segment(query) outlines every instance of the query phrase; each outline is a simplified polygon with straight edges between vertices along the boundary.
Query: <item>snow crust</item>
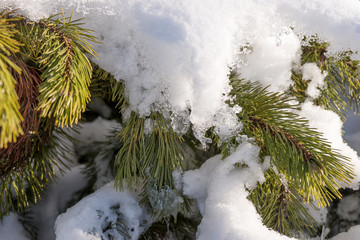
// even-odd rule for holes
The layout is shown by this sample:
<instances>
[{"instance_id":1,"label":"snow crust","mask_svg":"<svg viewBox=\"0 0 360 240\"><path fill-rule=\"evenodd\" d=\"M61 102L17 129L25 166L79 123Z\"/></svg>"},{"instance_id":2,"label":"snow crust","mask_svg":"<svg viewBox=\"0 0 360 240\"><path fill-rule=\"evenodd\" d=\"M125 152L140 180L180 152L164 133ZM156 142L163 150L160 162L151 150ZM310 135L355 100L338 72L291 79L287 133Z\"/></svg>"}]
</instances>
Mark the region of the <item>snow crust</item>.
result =
<instances>
[{"instance_id":1,"label":"snow crust","mask_svg":"<svg viewBox=\"0 0 360 240\"><path fill-rule=\"evenodd\" d=\"M137 194L126 191L117 192L114 188L114 183L110 182L92 194L86 197L58 217L55 224L55 232L57 240L66 240L70 239L75 240L81 240L124 239L119 230L116 230L117 224L121 224L121 220L125 222L127 226L126 230L127 230L131 239L137 239L146 226L145 223L150 222L149 216L144 209L139 206ZM110 234L113 238L109 238Z\"/></svg>"},{"instance_id":2,"label":"snow crust","mask_svg":"<svg viewBox=\"0 0 360 240\"><path fill-rule=\"evenodd\" d=\"M265 227L253 204L246 198L250 192L246 191L253 189L258 181L262 183L265 179L263 173L269 166L268 163L260 164L258 154L260 149L256 146L247 143L243 143L237 148L235 152L222 161L220 154L209 159L198 169L185 172L184 177L184 194L192 198L196 199L200 211L203 216L202 220L198 228L197 239L211 240L226 239L250 240L253 239L291 239ZM238 168L234 164L244 164L247 166Z\"/></svg>"}]
</instances>

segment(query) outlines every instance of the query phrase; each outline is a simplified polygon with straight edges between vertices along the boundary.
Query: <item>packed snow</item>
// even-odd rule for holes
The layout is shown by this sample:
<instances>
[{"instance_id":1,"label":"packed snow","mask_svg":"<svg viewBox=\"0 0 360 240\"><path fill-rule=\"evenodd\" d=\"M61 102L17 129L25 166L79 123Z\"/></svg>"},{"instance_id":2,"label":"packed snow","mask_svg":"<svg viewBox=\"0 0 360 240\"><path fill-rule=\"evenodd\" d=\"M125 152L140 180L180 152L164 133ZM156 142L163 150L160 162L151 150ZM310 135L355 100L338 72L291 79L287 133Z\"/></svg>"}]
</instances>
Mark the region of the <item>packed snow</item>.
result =
<instances>
[{"instance_id":1,"label":"packed snow","mask_svg":"<svg viewBox=\"0 0 360 240\"><path fill-rule=\"evenodd\" d=\"M259 0L255 1L237 0L185 0L179 1L155 0L1 0L0 9L6 7L15 8L33 21L64 10L68 14L73 10L75 17L85 17L86 27L95 30L98 37L105 44L94 44L95 51L99 54L98 60L92 59L101 67L113 74L117 80L123 80L126 85L126 93L130 103L130 109L145 117L154 109L170 114L174 129L183 134L191 124L196 137L205 145L209 140L204 137L204 131L212 125L223 140L237 133L242 127L235 114L241 111L241 106L231 108L224 102L229 99L228 73L230 68L237 70L241 76L251 81L258 81L272 91L282 92L291 85L291 69L301 70L305 80L311 80L306 94L315 99L325 86L323 81L327 73L322 71L314 64L300 64L302 34L318 34L320 38L330 41L332 45L330 52L349 49L360 50L360 0L335 1L305 0L292 1L280 0ZM258 148L246 142L224 161L218 155L206 161L200 169L184 173L184 193L197 200L197 205L203 217L197 235L198 239L289 239L265 227L251 202L246 199L248 192L259 181L264 181L263 171L271 166L259 163ZM112 182L82 200L56 219L56 239L105 239L102 223L115 223L120 217L125 219L132 239L136 239L147 226L144 222L149 220L147 211L139 206L137 195L125 191L115 192ZM341 135L342 123L337 115L306 102L299 113L310 120L310 125L320 130L333 147L350 158L357 174L356 178L351 187L356 189L360 180L360 165L357 153L344 142ZM97 139L102 141L116 123L98 118L94 123L85 124L80 136L81 146L89 145ZM26 239L17 216L11 213L0 225L0 239ZM67 186L69 182L82 182L79 167L73 166L74 173L68 173L59 182ZM45 202L41 205L49 209L50 214L37 214L43 224L50 215L52 223L60 207ZM54 200L54 196L62 197L63 187L55 184L56 194L49 189L49 200L63 207L63 201ZM347 233L343 233L333 239L356 239L360 228L355 226ZM353 147L360 141L358 135L348 135ZM108 233L121 240L120 233L110 227ZM234 168L235 163L247 164L248 169ZM52 239L51 234L46 233L44 239ZM108 108L103 114L109 116ZM104 179L97 187L108 181Z\"/></svg>"}]
</instances>

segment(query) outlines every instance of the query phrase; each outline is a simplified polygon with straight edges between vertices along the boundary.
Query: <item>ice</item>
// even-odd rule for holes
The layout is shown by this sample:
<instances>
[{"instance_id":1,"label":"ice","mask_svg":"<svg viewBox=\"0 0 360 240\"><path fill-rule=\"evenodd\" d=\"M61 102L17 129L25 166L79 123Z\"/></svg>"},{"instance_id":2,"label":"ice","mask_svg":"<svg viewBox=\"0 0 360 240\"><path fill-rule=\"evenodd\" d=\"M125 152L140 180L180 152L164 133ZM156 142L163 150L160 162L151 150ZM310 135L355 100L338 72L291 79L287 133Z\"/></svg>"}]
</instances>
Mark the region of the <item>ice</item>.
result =
<instances>
[{"instance_id":1,"label":"ice","mask_svg":"<svg viewBox=\"0 0 360 240\"><path fill-rule=\"evenodd\" d=\"M19 221L19 219L18 215L14 213L10 213L8 216L4 216L0 222L0 240L28 240L31 238L26 237L25 231L23 227Z\"/></svg>"},{"instance_id":2,"label":"ice","mask_svg":"<svg viewBox=\"0 0 360 240\"><path fill-rule=\"evenodd\" d=\"M149 200L149 202L154 212L159 213L161 212L164 216L168 216L172 215L176 218L177 213L180 212L182 204L184 203L184 200L182 196L175 190L167 186L163 187L159 191L157 185L147 184L146 188L145 189L146 194Z\"/></svg>"},{"instance_id":3,"label":"ice","mask_svg":"<svg viewBox=\"0 0 360 240\"><path fill-rule=\"evenodd\" d=\"M85 240L92 239L96 240L107 239L125 239L120 231L126 232L131 239L137 239L142 231L151 223L149 216L145 209L139 206L137 194L126 191L117 192L114 188L114 183L112 181L94 193L86 197L58 217L55 224L55 232L57 240ZM127 225L122 225L123 222Z\"/></svg>"},{"instance_id":4,"label":"ice","mask_svg":"<svg viewBox=\"0 0 360 240\"><path fill-rule=\"evenodd\" d=\"M184 194L196 200L203 218L198 228L197 239L215 240L222 239L236 239L240 240L263 239L291 239L265 227L262 223L261 218L253 205L247 198L249 191L254 188L257 182L264 182L264 177L263 172L268 168L268 162L263 165L259 162L259 148L249 143L243 143L237 148L235 152L225 159L221 161L221 156L216 156L207 160L199 169L187 171L184 175ZM235 164L246 165L245 167L235 167Z\"/></svg>"}]
</instances>

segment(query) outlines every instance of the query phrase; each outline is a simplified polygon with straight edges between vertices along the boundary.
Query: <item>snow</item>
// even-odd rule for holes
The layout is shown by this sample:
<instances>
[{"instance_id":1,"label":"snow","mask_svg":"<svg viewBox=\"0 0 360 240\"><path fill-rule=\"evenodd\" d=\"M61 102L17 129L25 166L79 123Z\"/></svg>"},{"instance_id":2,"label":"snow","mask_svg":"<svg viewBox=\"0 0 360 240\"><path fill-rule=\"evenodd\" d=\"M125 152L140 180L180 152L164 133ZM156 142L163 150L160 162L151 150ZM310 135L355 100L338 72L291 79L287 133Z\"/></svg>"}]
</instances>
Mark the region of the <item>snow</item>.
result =
<instances>
[{"instance_id":1,"label":"snow","mask_svg":"<svg viewBox=\"0 0 360 240\"><path fill-rule=\"evenodd\" d=\"M291 85L291 69L300 69L305 80L311 80L306 93L312 98L316 98L325 86L323 81L327 73L321 71L316 65L311 63L300 66L300 40L303 34L318 34L320 38L332 42L332 52L347 49L360 50L360 2L356 0L337 1L305 0L292 1L280 0L259 0L255 1L237 0L185 0L181 1L147 0L1 0L0 7L19 8L18 12L34 20L60 12L62 7L67 13L75 10L75 17L85 17L86 27L96 30L96 34L104 44L95 44L94 48L99 54L98 60L92 59L101 67L113 74L117 80L123 80L126 85L126 92L131 108L123 116L129 115L130 111L135 111L144 116L148 116L152 110L159 110L170 116L174 130L184 134L192 124L195 136L205 145L209 140L204 137L205 130L212 126L224 141L242 128L235 114L241 111L241 105L231 109L224 101L231 100L227 95L229 91L228 81L229 67L237 70L241 76L252 81L258 81L272 91L283 92ZM233 154L223 161L217 156L208 160L200 169L184 173L184 194L195 199L203 218L198 231L198 239L289 239L264 227L252 204L246 199L249 189L253 188L257 181L263 181L263 172L268 166L259 163L257 147L244 142ZM148 218L146 211L139 206L137 196L126 191L117 193L109 183L58 217L56 224L57 239L104 239L100 223L115 220L120 212L135 231L130 234L135 239L145 227L143 221ZM345 143L341 135L342 122L336 114L306 102L299 113L310 120L310 126L319 129L332 146L350 159L357 175L351 187L357 190L360 179L360 163L356 152ZM45 229L49 228L63 203L63 189L75 181L74 188L81 186L79 167L73 166L73 173L67 173L55 187L59 190L50 190L49 202L41 205L48 212L38 216ZM110 122L98 117L94 122L82 124L81 135L76 137L80 142L77 150L83 149L97 141L103 141L110 130L117 126L116 122ZM16 215L9 215L0 227L0 233L7 230L6 226L21 229ZM360 228L356 227L341 236L345 239L356 239L356 233ZM350 133L348 138L356 148L359 137ZM234 163L245 163L249 168L235 168ZM110 207L120 203L119 212L113 211ZM106 109L102 115L109 116L110 112ZM12 239L8 233L0 235ZM22 239L21 230L19 235L14 239ZM101 175L105 170L100 168ZM178 202L182 201L175 196Z\"/></svg>"},{"instance_id":2,"label":"snow","mask_svg":"<svg viewBox=\"0 0 360 240\"><path fill-rule=\"evenodd\" d=\"M69 147L68 157L73 161L69 164L70 170L66 170L62 175L57 169L57 181L48 185L45 191L43 198L36 204L31 206L31 212L33 213L34 219L33 224L38 226L38 240L46 240L55 239L54 225L57 217L67 209L69 201L73 200L73 194L84 188L86 184L86 175L83 173L84 165L77 164L77 156L73 154L76 152L81 155L88 151L92 144L108 140L108 137L113 130L118 128L121 126L114 120L108 120L98 117L93 121L79 124L75 127L76 131L70 130L68 132L70 136L77 140L75 144L66 139L63 139ZM97 180L95 184L96 189L111 181L108 175L106 167L108 159L104 160L101 151L95 158L95 163L97 167Z\"/></svg>"},{"instance_id":3,"label":"snow","mask_svg":"<svg viewBox=\"0 0 360 240\"><path fill-rule=\"evenodd\" d=\"M77 140L78 141L77 145L88 146L94 143L99 142L103 142L107 141L111 133L114 129L118 129L121 127L119 123L115 120L107 120L99 116L94 121L81 123L76 126L75 127L76 131L72 131L70 132L71 136Z\"/></svg>"},{"instance_id":4,"label":"snow","mask_svg":"<svg viewBox=\"0 0 360 240\"><path fill-rule=\"evenodd\" d=\"M11 213L7 216L3 217L2 221L0 221L0 240L28 240L30 239L26 237L25 231L19 221L19 217L15 213Z\"/></svg>"},{"instance_id":5,"label":"snow","mask_svg":"<svg viewBox=\"0 0 360 240\"><path fill-rule=\"evenodd\" d=\"M184 194L196 200L203 218L198 228L197 239L201 240L236 239L240 240L263 239L291 239L265 227L262 223L261 219L254 206L247 198L249 191L254 188L257 182L261 182L265 181L263 173L267 168L267 162L263 166L259 161L259 147L247 143L243 143L237 148L235 152L222 161L220 154L209 159L198 169L185 172L184 177ZM235 167L236 163L248 165L245 167Z\"/></svg>"},{"instance_id":6,"label":"snow","mask_svg":"<svg viewBox=\"0 0 360 240\"><path fill-rule=\"evenodd\" d=\"M339 218L344 219L351 221L355 221L359 218L359 214L358 210L360 206L360 202L359 195L355 194L354 195L350 195L345 197L341 199L337 209L337 213L339 217Z\"/></svg>"},{"instance_id":7,"label":"snow","mask_svg":"<svg viewBox=\"0 0 360 240\"><path fill-rule=\"evenodd\" d=\"M176 116L180 115L193 124L196 135L204 145L207 140L203 136L206 129L215 125L225 137L238 131L241 127L236 120L236 111L232 110L223 102L227 100L229 67L237 66L246 78L260 81L274 91L283 91L290 83L290 71L292 64L298 63L300 43L299 38L289 27L294 27L295 31L310 34L318 31L320 37L333 41L336 49L351 47L355 50L359 50L360 30L360 4L357 0L337 1L302 1L291 2L282 0L260 1L211 0L206 2L190 0L171 2L164 0L141 1L137 0L93 0L89 1L71 0L3 0L0 4L0 8L7 6L18 8L20 12L35 20L59 11L62 7L67 12L74 10L78 17L86 16L87 27L96 30L103 44L95 44L95 49L99 54L98 64L113 74L118 79L124 79L131 109L143 115L149 115L151 108L169 111ZM242 46L250 46L252 53L243 65L240 60L244 57L238 55ZM229 119L224 122L216 119Z\"/></svg>"},{"instance_id":8,"label":"snow","mask_svg":"<svg viewBox=\"0 0 360 240\"><path fill-rule=\"evenodd\" d=\"M150 216L145 209L139 206L137 194L126 191L117 192L114 188L114 182L110 182L92 194L86 197L58 217L55 224L55 232L57 240L66 240L70 239L75 240L81 240L122 239L126 239L121 235L121 231L116 229L117 224L121 223L122 219L126 224L126 230L131 238L132 239L137 239L146 226L151 222L149 218ZM109 226L113 226L108 229L106 228ZM113 238L109 238L111 234Z\"/></svg>"},{"instance_id":9,"label":"snow","mask_svg":"<svg viewBox=\"0 0 360 240\"><path fill-rule=\"evenodd\" d=\"M74 193L78 191L84 187L86 183L85 175L81 172L83 165L77 165L79 166L72 167L71 170L66 171L64 175L59 177L56 183L53 183L48 186L47 190L43 199L42 199L36 204L31 207L34 219L34 223L38 228L38 239L40 240L55 239L54 231L54 227L55 221L59 214L67 209L67 202L71 200Z\"/></svg>"},{"instance_id":10,"label":"snow","mask_svg":"<svg viewBox=\"0 0 360 240\"><path fill-rule=\"evenodd\" d=\"M315 99L320 96L321 92L320 90L325 88L326 86L326 82L325 84L324 80L327 75L328 74L326 72L322 73L319 67L314 63L307 63L302 66L302 70L303 80L310 80L310 82L306 91L306 94L312 98L313 99Z\"/></svg>"},{"instance_id":11,"label":"snow","mask_svg":"<svg viewBox=\"0 0 360 240\"><path fill-rule=\"evenodd\" d=\"M301 105L301 110L298 114L302 117L304 117L309 120L310 127L316 129L323 134L323 138L330 142L332 148L336 150L341 154L346 157L350 158L350 162L353 166L355 177L351 185L347 185L343 183L339 183L341 187L345 188L347 187L352 188L355 190L359 189L360 175L360 160L358 156L356 151L351 148L343 139L342 134L342 128L343 124L340 118L337 114L333 112L314 105L312 102L308 101Z\"/></svg>"},{"instance_id":12,"label":"snow","mask_svg":"<svg viewBox=\"0 0 360 240\"><path fill-rule=\"evenodd\" d=\"M342 233L341 233L336 236L330 239L333 240L354 240L359 238L360 232L360 225L352 227L349 231Z\"/></svg>"},{"instance_id":13,"label":"snow","mask_svg":"<svg viewBox=\"0 0 360 240\"><path fill-rule=\"evenodd\" d=\"M288 89L291 84L293 83L291 79L293 65L300 62L301 45L298 36L289 28L284 28L282 32L276 36L266 37L262 37L257 40L253 46L252 54L245 53L243 57L248 59L242 59L243 63L237 71L241 72L241 76L249 80L258 81L264 86L269 86L269 91L282 92Z\"/></svg>"}]
</instances>

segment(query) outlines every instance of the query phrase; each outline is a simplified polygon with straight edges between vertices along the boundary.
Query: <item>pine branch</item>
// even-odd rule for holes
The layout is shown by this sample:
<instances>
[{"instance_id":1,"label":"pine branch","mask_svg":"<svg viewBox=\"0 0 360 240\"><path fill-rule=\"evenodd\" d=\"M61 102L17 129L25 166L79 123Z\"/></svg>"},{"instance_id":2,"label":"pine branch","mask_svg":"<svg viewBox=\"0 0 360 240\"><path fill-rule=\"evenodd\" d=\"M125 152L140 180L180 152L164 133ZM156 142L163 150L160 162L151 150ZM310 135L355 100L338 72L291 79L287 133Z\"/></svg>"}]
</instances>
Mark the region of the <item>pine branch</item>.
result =
<instances>
[{"instance_id":1,"label":"pine branch","mask_svg":"<svg viewBox=\"0 0 360 240\"><path fill-rule=\"evenodd\" d=\"M21 128L24 130L25 134L20 135L15 143L11 143L7 148L0 148L0 158L8 158L7 161L0 165L0 176L6 175L14 169L18 169L25 165L25 161L28 161L23 157L30 155L32 150L31 146L33 143L34 135L38 134L40 122L40 112L36 110L37 106L38 87L41 82L41 80L35 69L26 65L20 58L14 57L12 59L22 70L22 75L12 69L11 75L17 79L16 92L21 104L20 111L24 120L21 124Z\"/></svg>"},{"instance_id":2,"label":"pine branch","mask_svg":"<svg viewBox=\"0 0 360 240\"><path fill-rule=\"evenodd\" d=\"M115 180L117 188L122 189L125 187L131 188L132 184L139 178L149 178L154 179L159 189L166 185L167 186L174 187L172 172L181 166L182 156L178 146L182 140L173 130L165 118L159 113L153 112L148 119L140 118L137 113L132 112L129 118L118 136L123 145L116 157L115 164L118 170ZM145 126L145 121L149 121L149 126Z\"/></svg>"},{"instance_id":3,"label":"pine branch","mask_svg":"<svg viewBox=\"0 0 360 240\"><path fill-rule=\"evenodd\" d=\"M174 171L180 169L182 164L182 154L179 147L182 140L172 129L168 121L159 112L152 112L149 118L145 119L140 117L133 111L118 135L119 139L123 143L122 147L115 158L115 165L117 169L117 173L115 177L115 187L120 190L126 188L131 189L139 183L143 181L142 198L139 204L149 206L152 211L153 218L158 218L167 217L172 215L176 216L177 212L188 213L191 211L191 201L182 195L177 188L172 175Z\"/></svg>"},{"instance_id":4,"label":"pine branch","mask_svg":"<svg viewBox=\"0 0 360 240\"><path fill-rule=\"evenodd\" d=\"M108 104L112 105L121 112L129 106L129 104L125 95L125 86L122 80L117 81L112 75L96 65L93 68L93 70L90 88L91 95L95 97L99 97L105 100Z\"/></svg>"},{"instance_id":5,"label":"pine branch","mask_svg":"<svg viewBox=\"0 0 360 240\"><path fill-rule=\"evenodd\" d=\"M140 235L139 240L155 240L178 239L196 239L197 225L200 223L195 220L187 218L180 214L176 217L176 221L173 217L168 220L163 219L155 222L151 224L151 226Z\"/></svg>"},{"instance_id":6,"label":"pine branch","mask_svg":"<svg viewBox=\"0 0 360 240\"><path fill-rule=\"evenodd\" d=\"M254 203L254 205L263 218L263 222L266 226L289 236L296 236L305 230L309 232L310 234L314 232L316 224L315 220L310 216L300 200L298 200L304 198L294 195L296 192L296 185L283 179L271 169L265 172L266 181L262 184L258 184L257 188L249 195L249 199Z\"/></svg>"},{"instance_id":7,"label":"pine branch","mask_svg":"<svg viewBox=\"0 0 360 240\"><path fill-rule=\"evenodd\" d=\"M325 141L321 136L321 134L309 128L307 120L299 118L293 111L298 107L289 104L290 99L282 95L268 92L259 86L239 79L232 78L231 83L233 87L231 94L236 97L235 103L243 107L242 111L239 115L239 119L243 122L244 126L243 132L250 137L254 137L258 145L262 147L262 154L271 156L271 160L279 171L284 174L287 180L296 182L298 191L304 193L299 195L304 195L308 203L314 197L321 207L329 205L329 201L336 197L340 199L341 195L338 190L338 181L343 182L350 183L353 175L348 159L330 148L330 144Z\"/></svg>"},{"instance_id":8,"label":"pine branch","mask_svg":"<svg viewBox=\"0 0 360 240\"><path fill-rule=\"evenodd\" d=\"M285 234L292 235L293 230L301 231L306 230L310 232L314 223L313 219L309 216L300 201L310 202L315 199L320 207L328 206L331 200L335 198L341 198L338 182L350 183L353 175L348 159L338 153L322 138L321 134L310 128L307 121L294 113L300 107L289 103L293 100L284 95L269 92L258 84L247 82L232 76L230 82L233 88L231 94L234 98L234 103L242 107L242 111L238 115L239 119L244 125L242 133L253 139L261 148L261 157L270 156L272 163L278 174L274 174L271 169L266 173L267 181L255 189L250 197L261 215L266 225ZM224 154L228 153L231 146L236 147L237 141L233 138L230 142L222 146ZM283 176L287 186L282 183L279 176Z\"/></svg>"},{"instance_id":9,"label":"pine branch","mask_svg":"<svg viewBox=\"0 0 360 240\"><path fill-rule=\"evenodd\" d=\"M318 98L313 100L314 104L333 111L335 112L345 121L346 117L344 113L344 110L352 108L359 114L359 109L360 101L359 97L360 93L360 81L359 62L351 58L355 53L351 51L344 51L332 56L326 55L329 43L320 41L317 36L311 36L310 38L304 37L302 49L302 64L309 63L316 63L321 70L327 72L327 75L324 80L326 84L325 89L320 90L321 94ZM308 98L306 91L310 80L303 80L300 72L293 71L292 78L294 85L290 88L289 93L291 96L295 96L299 102L303 102Z\"/></svg>"},{"instance_id":10,"label":"pine branch","mask_svg":"<svg viewBox=\"0 0 360 240\"><path fill-rule=\"evenodd\" d=\"M20 108L17 95L15 89L15 85L16 81L11 73L11 69L20 74L21 69L9 58L18 52L19 52L20 43L15 40L15 35L17 31L11 21L17 21L19 18L8 19L9 12L4 11L0 13L0 104L0 148L7 148L8 143L15 142L17 137L23 133L23 129L21 128L20 124L23 119L20 113Z\"/></svg>"},{"instance_id":11,"label":"pine branch","mask_svg":"<svg viewBox=\"0 0 360 240\"><path fill-rule=\"evenodd\" d=\"M18 168L14 168L9 172L0 176L1 180L0 185L0 216L6 215L10 209L21 212L32 202L36 203L41 197L41 193L48 182L55 180L55 168L59 169L62 173L62 167L66 166L63 161L68 159L67 158L64 153L68 152L67 146L63 143L62 138L67 136L61 129L53 128L54 124L44 121L40 121L39 130L37 134L32 135L31 143L29 152L25 152L25 149L23 145L18 145L16 149L12 152L5 152L0 155L0 166L2 166L16 157L22 165Z\"/></svg>"},{"instance_id":12,"label":"pine branch","mask_svg":"<svg viewBox=\"0 0 360 240\"><path fill-rule=\"evenodd\" d=\"M41 68L43 83L39 86L40 92L38 108L41 109L42 117L55 118L57 126L68 126L78 122L90 99L89 87L92 73L92 66L84 52L96 56L89 41L96 42L96 38L91 35L92 31L80 27L79 20L72 20L72 16L66 18L63 13L56 19L52 16L37 23L33 22L22 22L20 27L22 35L19 37L25 44L28 49L22 51L28 53L27 57L36 63Z\"/></svg>"}]
</instances>

